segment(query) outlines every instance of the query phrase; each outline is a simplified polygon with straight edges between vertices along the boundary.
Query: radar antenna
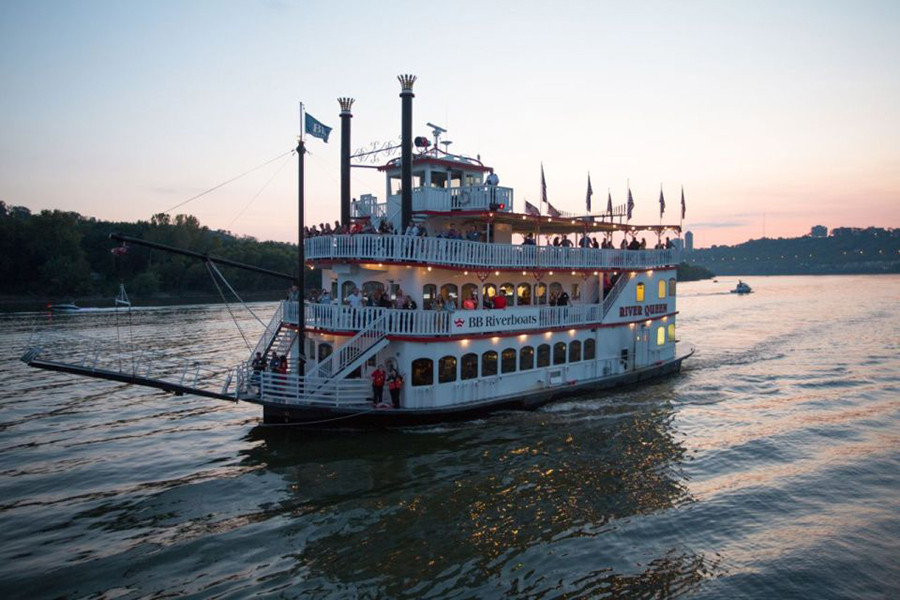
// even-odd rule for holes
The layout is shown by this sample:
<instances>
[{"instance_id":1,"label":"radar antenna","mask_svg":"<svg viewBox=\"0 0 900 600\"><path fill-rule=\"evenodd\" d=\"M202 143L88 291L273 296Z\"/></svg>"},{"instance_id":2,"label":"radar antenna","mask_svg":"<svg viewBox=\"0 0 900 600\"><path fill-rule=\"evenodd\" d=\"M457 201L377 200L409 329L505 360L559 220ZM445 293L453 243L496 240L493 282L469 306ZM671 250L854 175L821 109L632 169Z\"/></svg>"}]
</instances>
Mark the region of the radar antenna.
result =
<instances>
[{"instance_id":1,"label":"radar antenna","mask_svg":"<svg viewBox=\"0 0 900 600\"><path fill-rule=\"evenodd\" d=\"M427 126L432 128L432 132L434 137L434 147L438 148L437 147L440 142L440 135L448 131L444 128L430 122L428 122Z\"/></svg>"}]
</instances>

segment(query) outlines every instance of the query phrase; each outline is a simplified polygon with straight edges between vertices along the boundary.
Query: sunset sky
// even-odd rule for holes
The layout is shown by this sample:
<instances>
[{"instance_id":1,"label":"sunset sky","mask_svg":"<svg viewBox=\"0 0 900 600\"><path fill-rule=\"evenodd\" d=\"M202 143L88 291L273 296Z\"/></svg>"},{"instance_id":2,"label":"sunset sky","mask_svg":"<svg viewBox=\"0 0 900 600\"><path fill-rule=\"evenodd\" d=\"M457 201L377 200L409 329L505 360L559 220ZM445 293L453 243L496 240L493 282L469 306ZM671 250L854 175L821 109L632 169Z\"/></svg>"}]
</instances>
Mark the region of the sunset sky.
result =
<instances>
[{"instance_id":1,"label":"sunset sky","mask_svg":"<svg viewBox=\"0 0 900 600\"><path fill-rule=\"evenodd\" d=\"M414 135L429 135L427 120L448 128L453 150L482 157L515 192L517 207L539 200L542 161L552 204L573 212L583 207L588 170L600 205L610 187L615 204L624 202L628 179L636 201L636 223L657 223L660 184L668 200L667 222L678 222L678 191L683 184L689 205L686 223L699 247L762 237L764 216L767 237L803 235L812 225L900 227L900 1L612 2L228 2L55 2L6 0L0 8L0 201L33 209L58 208L106 219L134 220L147 218L293 148L298 130L298 103L334 130L329 144L311 138L307 163L307 222L339 218L339 96L354 96L353 147L400 135L399 73L416 73ZM296 158L275 162L176 211L193 213L206 225L264 239L293 240L296 235ZM354 170L353 196L371 192L383 199L384 185L378 172Z\"/></svg>"}]
</instances>

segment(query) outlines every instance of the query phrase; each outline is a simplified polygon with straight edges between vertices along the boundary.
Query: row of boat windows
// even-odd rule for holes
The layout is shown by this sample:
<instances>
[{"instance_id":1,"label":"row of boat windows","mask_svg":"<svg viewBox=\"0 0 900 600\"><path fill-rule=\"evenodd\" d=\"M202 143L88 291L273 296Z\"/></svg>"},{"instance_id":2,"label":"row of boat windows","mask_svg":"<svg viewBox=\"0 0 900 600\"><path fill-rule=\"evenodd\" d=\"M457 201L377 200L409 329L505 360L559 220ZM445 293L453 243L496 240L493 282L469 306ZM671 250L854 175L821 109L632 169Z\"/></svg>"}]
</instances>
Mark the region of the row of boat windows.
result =
<instances>
[{"instance_id":1,"label":"row of boat windows","mask_svg":"<svg viewBox=\"0 0 900 600\"><path fill-rule=\"evenodd\" d=\"M493 298L498 295L505 296L507 306L523 306L552 304L565 290L560 282L530 284L526 282L515 284L510 282L497 285L490 283L483 284L481 292L482 297ZM463 307L466 302L474 300L474 305L478 306L478 285L473 283L464 284L460 287L455 284L449 283L439 286L432 284L424 285L422 291L422 304L424 309L431 309L438 298L444 301L451 300L458 307ZM657 295L660 300L676 294L676 278L667 279L663 278L657 281ZM373 297L375 292L385 293L385 285L379 281L367 281L362 284L361 289L364 296ZM569 295L570 301L579 300L581 293L581 284L572 283ZM636 286L636 302L643 302L645 298L645 284L639 282ZM342 297L346 299L351 293L355 285L351 280L342 285ZM393 294L397 290L389 290Z\"/></svg>"},{"instance_id":2,"label":"row of boat windows","mask_svg":"<svg viewBox=\"0 0 900 600\"><path fill-rule=\"evenodd\" d=\"M520 349L508 348L500 352L489 350L479 355L475 353L467 353L460 358L450 355L440 358L437 362L437 383L451 383L459 380L465 380L529 370L537 368L595 359L596 353L595 339L588 339L583 342L576 340L569 343L542 344L537 347L525 346ZM420 358L412 361L411 372L411 382L413 386L433 385L435 376L434 361L429 358Z\"/></svg>"}]
</instances>

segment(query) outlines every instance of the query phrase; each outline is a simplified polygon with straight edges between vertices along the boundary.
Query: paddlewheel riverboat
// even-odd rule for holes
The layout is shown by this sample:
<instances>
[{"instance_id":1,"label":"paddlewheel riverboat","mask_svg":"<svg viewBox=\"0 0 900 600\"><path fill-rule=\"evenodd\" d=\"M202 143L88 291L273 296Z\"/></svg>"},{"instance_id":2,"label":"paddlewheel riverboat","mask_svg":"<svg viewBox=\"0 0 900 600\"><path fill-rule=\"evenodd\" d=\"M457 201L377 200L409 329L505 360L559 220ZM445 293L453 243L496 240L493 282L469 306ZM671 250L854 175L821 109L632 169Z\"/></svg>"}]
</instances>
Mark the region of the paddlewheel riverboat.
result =
<instances>
[{"instance_id":1,"label":"paddlewheel riverboat","mask_svg":"<svg viewBox=\"0 0 900 600\"><path fill-rule=\"evenodd\" d=\"M342 153L341 221L348 229L391 230L399 233L335 233L306 237L301 215L300 264L321 269L326 301L282 300L247 361L228 371L220 387L214 387L215 377L191 366L164 377L141 367L148 357L123 370L97 364L99 354L88 343L80 361L55 359L44 354L49 345L37 340L22 359L32 366L155 387L175 392L240 400L262 405L265 423L347 427L393 427L469 419L503 409L533 409L558 398L643 381L677 372L690 351L680 352L676 336L677 248L631 249L585 247L584 239L610 241L647 234L655 244L665 231L679 232L679 226L637 226L625 221L625 206L594 214L541 213L515 200L513 190L488 179L493 170L480 160L440 149L441 128L434 127L435 142L417 137L413 152L412 121L413 76L401 76L402 130L400 156L378 167L387 180L385 202L368 195L352 201L349 192L351 99L341 99ZM394 368L400 375L398 407L391 404L386 382L383 405L373 403L373 373ZM287 372L260 367L273 355L289 357ZM304 141L299 141L301 208ZM554 245L546 242L566 235L574 246ZM209 263L229 262L198 254Z\"/></svg>"}]
</instances>

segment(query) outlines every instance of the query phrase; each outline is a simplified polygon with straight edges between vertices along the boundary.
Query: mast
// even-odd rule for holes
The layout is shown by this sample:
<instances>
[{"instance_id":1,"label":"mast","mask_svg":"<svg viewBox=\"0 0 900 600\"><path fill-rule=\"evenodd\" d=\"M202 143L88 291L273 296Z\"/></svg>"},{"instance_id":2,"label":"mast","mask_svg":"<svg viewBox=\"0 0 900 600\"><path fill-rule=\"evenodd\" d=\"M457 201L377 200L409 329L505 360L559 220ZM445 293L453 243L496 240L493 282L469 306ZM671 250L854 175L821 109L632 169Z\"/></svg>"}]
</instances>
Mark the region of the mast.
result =
<instances>
[{"instance_id":1,"label":"mast","mask_svg":"<svg viewBox=\"0 0 900 600\"><path fill-rule=\"evenodd\" d=\"M298 156L298 274L297 278L299 290L298 301L298 347L296 373L302 377L304 373L304 363L300 356L305 352L305 264L304 231L304 162L305 146L302 133L298 138L298 144L296 149Z\"/></svg>"}]
</instances>

